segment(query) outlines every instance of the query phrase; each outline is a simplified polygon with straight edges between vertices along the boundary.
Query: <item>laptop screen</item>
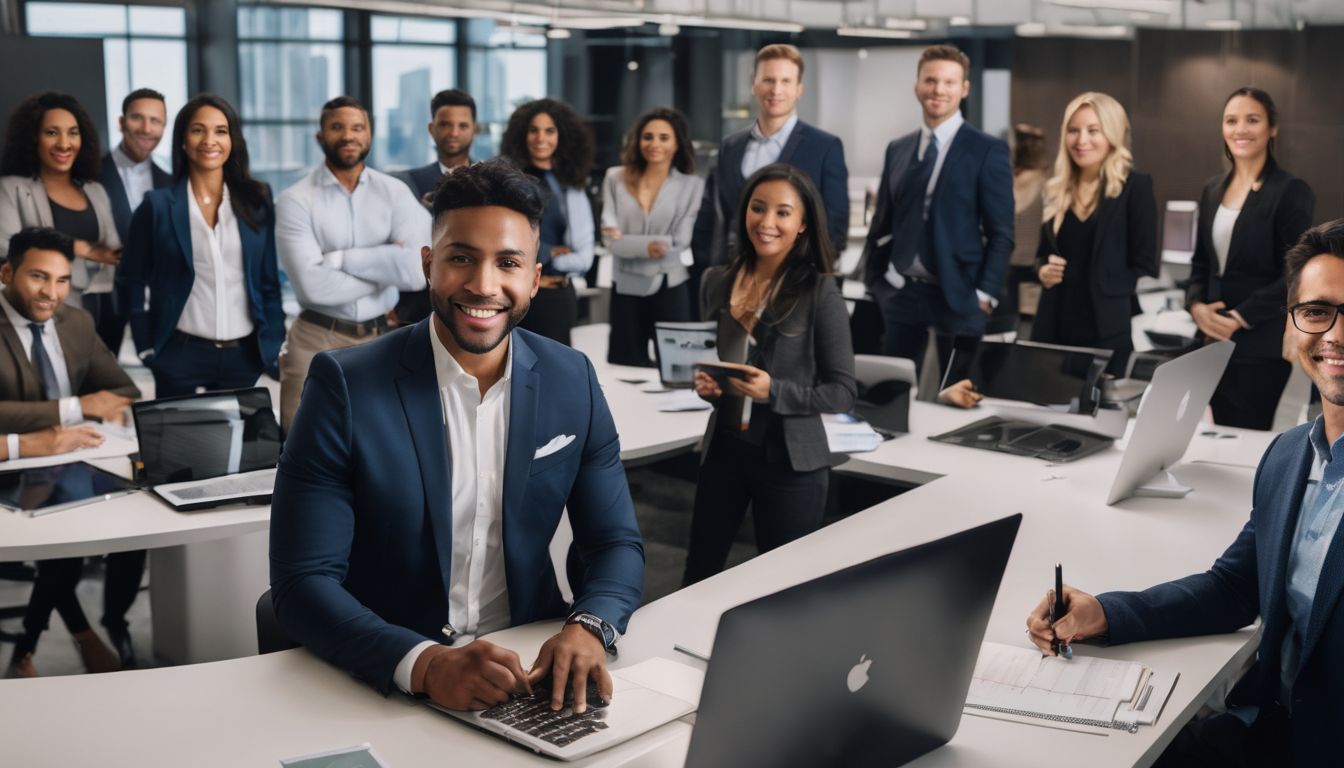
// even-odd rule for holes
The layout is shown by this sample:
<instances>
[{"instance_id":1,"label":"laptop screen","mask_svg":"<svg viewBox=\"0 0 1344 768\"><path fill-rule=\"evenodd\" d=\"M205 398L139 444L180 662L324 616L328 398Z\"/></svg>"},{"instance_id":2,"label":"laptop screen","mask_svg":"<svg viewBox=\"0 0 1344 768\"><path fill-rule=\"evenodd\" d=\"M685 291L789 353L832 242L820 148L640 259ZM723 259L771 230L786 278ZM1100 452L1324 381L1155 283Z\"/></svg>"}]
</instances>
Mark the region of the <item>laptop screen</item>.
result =
<instances>
[{"instance_id":1,"label":"laptop screen","mask_svg":"<svg viewBox=\"0 0 1344 768\"><path fill-rule=\"evenodd\" d=\"M197 480L275 467L278 461L281 443L279 426L275 418L268 389L258 388L208 393L141 402L132 406L147 483L151 485Z\"/></svg>"},{"instance_id":2,"label":"laptop screen","mask_svg":"<svg viewBox=\"0 0 1344 768\"><path fill-rule=\"evenodd\" d=\"M986 397L1023 401L1040 405L1066 408L1073 413L1093 413L1098 405L1096 388L1111 356L1110 351L1022 342L1015 343L981 342L970 366L969 378Z\"/></svg>"},{"instance_id":3,"label":"laptop screen","mask_svg":"<svg viewBox=\"0 0 1344 768\"><path fill-rule=\"evenodd\" d=\"M660 322L655 324L655 349L661 382L665 387L688 387L692 385L695 363L716 361L720 359L716 349L717 326L711 322Z\"/></svg>"}]
</instances>

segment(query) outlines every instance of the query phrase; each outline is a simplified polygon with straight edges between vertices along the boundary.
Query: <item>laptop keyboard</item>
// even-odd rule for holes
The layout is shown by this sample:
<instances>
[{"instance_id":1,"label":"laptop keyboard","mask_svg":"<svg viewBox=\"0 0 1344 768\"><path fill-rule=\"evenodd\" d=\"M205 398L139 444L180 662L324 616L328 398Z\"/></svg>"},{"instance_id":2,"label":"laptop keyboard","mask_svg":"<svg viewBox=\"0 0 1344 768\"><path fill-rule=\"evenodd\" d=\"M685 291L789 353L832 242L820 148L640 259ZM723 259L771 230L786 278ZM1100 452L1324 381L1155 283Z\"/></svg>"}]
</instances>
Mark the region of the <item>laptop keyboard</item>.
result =
<instances>
[{"instance_id":1,"label":"laptop keyboard","mask_svg":"<svg viewBox=\"0 0 1344 768\"><path fill-rule=\"evenodd\" d=\"M508 701L480 712L481 719L494 720L505 726L540 739L558 747L563 747L587 736L609 728L605 720L607 702L601 699L596 684L590 680L586 694L589 709L581 714L574 714L571 709L572 695L566 695L566 708L558 712L552 710L550 705L551 695L549 687L535 686L532 695L516 694Z\"/></svg>"},{"instance_id":2,"label":"laptop keyboard","mask_svg":"<svg viewBox=\"0 0 1344 768\"><path fill-rule=\"evenodd\" d=\"M222 477L200 485L174 489L173 494L182 500L196 500L244 494L253 495L269 494L273 490L275 475L274 471L263 473Z\"/></svg>"}]
</instances>

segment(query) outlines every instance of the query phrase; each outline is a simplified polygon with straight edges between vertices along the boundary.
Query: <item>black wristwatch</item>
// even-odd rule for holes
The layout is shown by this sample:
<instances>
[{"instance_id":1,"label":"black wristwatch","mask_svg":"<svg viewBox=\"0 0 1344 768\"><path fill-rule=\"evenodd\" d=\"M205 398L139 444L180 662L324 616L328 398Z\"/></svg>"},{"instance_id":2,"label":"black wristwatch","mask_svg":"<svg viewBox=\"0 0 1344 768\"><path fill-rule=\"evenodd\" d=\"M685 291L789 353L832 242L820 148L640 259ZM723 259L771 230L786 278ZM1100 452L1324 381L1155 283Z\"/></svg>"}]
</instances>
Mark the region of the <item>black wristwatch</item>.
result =
<instances>
[{"instance_id":1,"label":"black wristwatch","mask_svg":"<svg viewBox=\"0 0 1344 768\"><path fill-rule=\"evenodd\" d=\"M615 656L617 635L615 629L609 624L594 614L584 611L575 611L565 620L565 625L578 624L598 638L609 655Z\"/></svg>"}]
</instances>

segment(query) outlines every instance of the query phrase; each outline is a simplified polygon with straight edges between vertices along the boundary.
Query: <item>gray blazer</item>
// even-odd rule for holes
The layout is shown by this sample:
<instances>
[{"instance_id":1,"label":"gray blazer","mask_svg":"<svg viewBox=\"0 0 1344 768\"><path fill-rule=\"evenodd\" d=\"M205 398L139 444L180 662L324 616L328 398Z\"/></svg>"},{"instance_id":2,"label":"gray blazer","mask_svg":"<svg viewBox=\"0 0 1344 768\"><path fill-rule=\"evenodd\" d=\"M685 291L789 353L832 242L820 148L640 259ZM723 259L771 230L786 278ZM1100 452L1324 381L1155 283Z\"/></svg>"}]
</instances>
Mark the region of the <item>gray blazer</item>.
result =
<instances>
[{"instance_id":1,"label":"gray blazer","mask_svg":"<svg viewBox=\"0 0 1344 768\"><path fill-rule=\"evenodd\" d=\"M704 179L673 169L659 191L647 216L626 185L624 167L619 165L608 169L602 185L602 206L601 224L603 228L614 227L623 234L619 239L608 239L607 244L614 257L613 280L615 291L623 295L648 296L656 293L663 275L667 275L667 286L679 285L688 279L689 273L681 257L689 248L704 189ZM661 240L669 245L667 254L660 259L649 258L647 250L649 243Z\"/></svg>"},{"instance_id":2,"label":"gray blazer","mask_svg":"<svg viewBox=\"0 0 1344 768\"><path fill-rule=\"evenodd\" d=\"M41 179L10 175L0 177L0 258L7 257L10 237L25 227L53 227L53 221L50 203ZM111 201L103 186L99 182L89 181L81 186L96 214L102 244L114 250L122 247L113 215ZM76 259L72 275L72 294L111 292L115 267L85 259Z\"/></svg>"},{"instance_id":3,"label":"gray blazer","mask_svg":"<svg viewBox=\"0 0 1344 768\"><path fill-rule=\"evenodd\" d=\"M819 275L812 292L803 294L793 308L778 317L767 307L752 333L756 343L748 353L747 363L769 372L771 379L769 406L780 418L791 467L800 473L834 465L820 414L848 412L854 407L857 393L848 309L834 279ZM721 314L728 312L732 285L730 266L713 267L702 276L701 301L703 320L718 321ZM717 407L709 422L702 449L705 461L718 415Z\"/></svg>"}]
</instances>

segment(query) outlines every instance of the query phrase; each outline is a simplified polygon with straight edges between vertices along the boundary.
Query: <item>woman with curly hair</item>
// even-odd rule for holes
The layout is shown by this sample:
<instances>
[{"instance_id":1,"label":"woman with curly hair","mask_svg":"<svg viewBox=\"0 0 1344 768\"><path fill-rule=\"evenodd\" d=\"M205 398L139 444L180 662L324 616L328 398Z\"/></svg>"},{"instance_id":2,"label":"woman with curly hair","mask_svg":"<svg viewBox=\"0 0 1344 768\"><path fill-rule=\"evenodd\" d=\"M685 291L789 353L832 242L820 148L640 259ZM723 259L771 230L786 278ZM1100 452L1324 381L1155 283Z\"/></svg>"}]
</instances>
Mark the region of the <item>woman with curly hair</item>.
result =
<instances>
[{"instance_id":1,"label":"woman with curly hair","mask_svg":"<svg viewBox=\"0 0 1344 768\"><path fill-rule=\"evenodd\" d=\"M694 175L695 163L686 118L679 111L658 107L638 117L627 136L622 153L622 164L608 169L602 185L602 231L614 258L608 361L614 364L652 367L649 348L657 321L690 321L692 301L689 291L688 250L704 187L703 180Z\"/></svg>"},{"instance_id":2,"label":"woman with curly hair","mask_svg":"<svg viewBox=\"0 0 1344 768\"><path fill-rule=\"evenodd\" d=\"M83 106L71 95L43 91L22 101L10 116L0 163L0 260L7 255L9 237L25 227L51 227L75 239L76 260L73 268L71 289L67 302L87 309L95 318L95 327L101 327L113 309L114 272L120 258L122 245L114 222L110 199L98 180L100 173L100 150L98 132Z\"/></svg>"},{"instance_id":3,"label":"woman with curly hair","mask_svg":"<svg viewBox=\"0 0 1344 768\"><path fill-rule=\"evenodd\" d=\"M1032 335L1034 341L1109 349L1114 351L1107 372L1117 376L1123 373L1132 347L1130 319L1139 310L1135 291L1138 276L1158 273L1156 207L1151 176L1134 170L1130 144L1130 126L1125 110L1115 99L1103 93L1086 92L1073 99L1065 110L1054 174L1045 187L1045 215L1036 262L1037 274L1043 287Z\"/></svg>"},{"instance_id":4,"label":"woman with curly hair","mask_svg":"<svg viewBox=\"0 0 1344 768\"><path fill-rule=\"evenodd\" d=\"M585 189L593 161L593 140L588 126L569 105L554 99L540 99L523 104L511 115L501 142L501 154L538 179L551 194L541 224L538 258L543 267L540 288L521 327L565 344L570 345L570 332L577 320L577 297L571 282L571 275L586 273L594 260L595 229L592 211Z\"/></svg>"}]
</instances>

